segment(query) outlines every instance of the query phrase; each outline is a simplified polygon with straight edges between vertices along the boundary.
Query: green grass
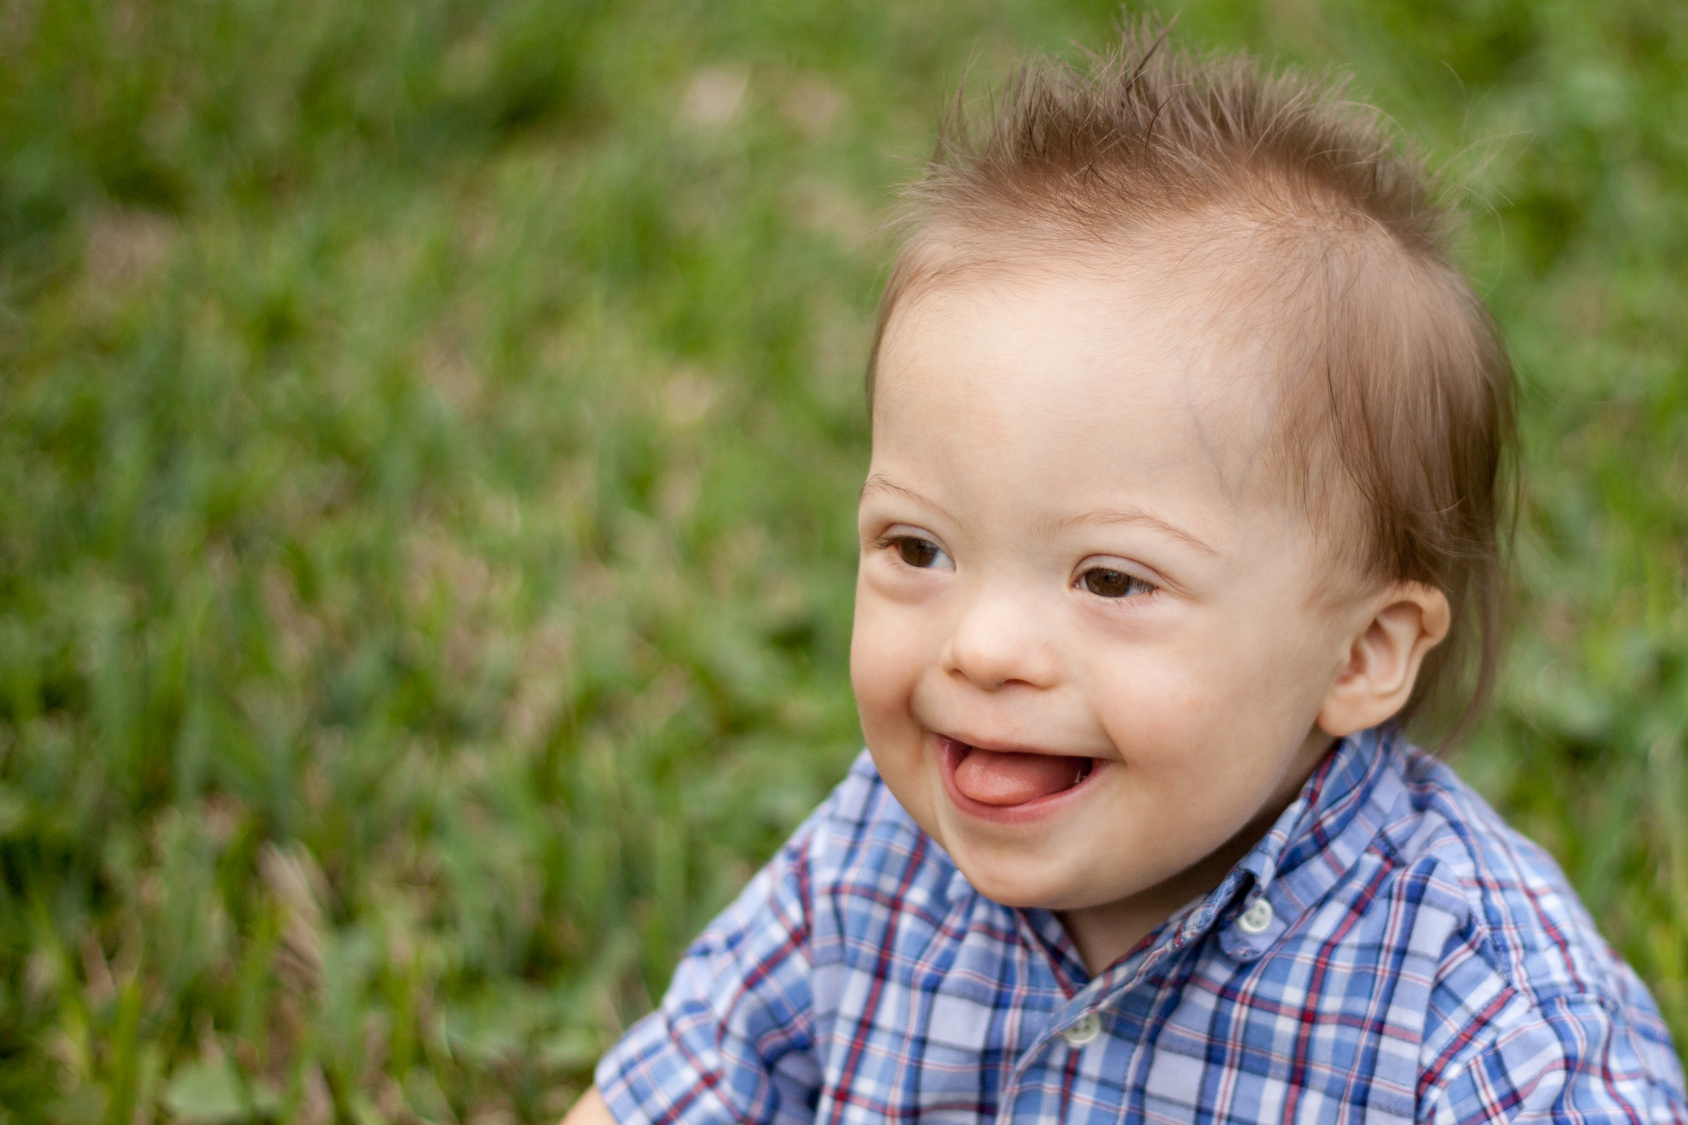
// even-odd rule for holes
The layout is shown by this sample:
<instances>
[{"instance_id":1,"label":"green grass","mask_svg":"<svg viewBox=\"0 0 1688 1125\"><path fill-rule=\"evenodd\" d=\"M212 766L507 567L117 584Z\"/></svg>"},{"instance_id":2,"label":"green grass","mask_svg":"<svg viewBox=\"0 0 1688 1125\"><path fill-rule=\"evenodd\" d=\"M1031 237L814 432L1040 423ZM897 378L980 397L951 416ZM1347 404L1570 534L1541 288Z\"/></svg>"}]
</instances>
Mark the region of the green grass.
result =
<instances>
[{"instance_id":1,"label":"green grass","mask_svg":"<svg viewBox=\"0 0 1688 1125\"><path fill-rule=\"evenodd\" d=\"M846 676L855 491L866 457L860 378L873 299L889 250L876 231L892 183L914 175L942 103L964 72L989 83L1023 50L1103 41L1112 4L989 0L928 4L629 1L0 0L0 1122L553 1121L587 1082L594 1056L659 993L678 950L842 772L859 742ZM1609 936L1652 986L1679 1038L1688 1039L1688 501L1688 133L1688 8L1663 2L1195 0L1178 22L1185 43L1249 47L1316 67L1337 63L1471 187L1466 259L1504 324L1526 385L1517 639L1498 702L1459 762L1466 775L1561 859Z\"/></svg>"}]
</instances>

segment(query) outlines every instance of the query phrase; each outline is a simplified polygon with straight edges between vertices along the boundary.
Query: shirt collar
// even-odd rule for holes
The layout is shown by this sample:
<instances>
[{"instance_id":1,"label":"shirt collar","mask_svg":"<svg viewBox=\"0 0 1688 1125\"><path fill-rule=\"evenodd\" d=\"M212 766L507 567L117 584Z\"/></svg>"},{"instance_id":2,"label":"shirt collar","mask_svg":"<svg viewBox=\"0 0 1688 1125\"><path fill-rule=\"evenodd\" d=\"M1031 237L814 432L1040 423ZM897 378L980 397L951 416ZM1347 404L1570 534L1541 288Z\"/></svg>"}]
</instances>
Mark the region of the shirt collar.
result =
<instances>
[{"instance_id":1,"label":"shirt collar","mask_svg":"<svg viewBox=\"0 0 1688 1125\"><path fill-rule=\"evenodd\" d=\"M1181 947L1216 929L1221 931L1221 948L1245 961L1259 956L1339 882L1382 828L1390 802L1380 787L1397 748L1398 736L1389 728L1373 728L1339 740L1263 838L1242 858L1200 907L1182 920L1171 940ZM1263 927L1236 924L1262 900L1267 908L1255 910L1254 921L1267 920Z\"/></svg>"}]
</instances>

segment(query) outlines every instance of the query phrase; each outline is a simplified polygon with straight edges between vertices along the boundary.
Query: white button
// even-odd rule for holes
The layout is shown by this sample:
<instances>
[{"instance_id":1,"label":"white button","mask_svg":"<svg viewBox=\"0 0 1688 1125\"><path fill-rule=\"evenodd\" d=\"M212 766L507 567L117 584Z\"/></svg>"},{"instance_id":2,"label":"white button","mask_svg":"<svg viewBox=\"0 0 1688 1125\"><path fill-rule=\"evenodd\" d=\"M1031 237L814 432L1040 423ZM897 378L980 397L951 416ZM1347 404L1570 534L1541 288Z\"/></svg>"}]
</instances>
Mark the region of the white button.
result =
<instances>
[{"instance_id":1,"label":"white button","mask_svg":"<svg viewBox=\"0 0 1688 1125\"><path fill-rule=\"evenodd\" d=\"M1095 1040L1101 1032L1101 1021L1097 1012L1088 1012L1076 1022L1061 1032L1062 1037L1070 1046L1081 1047Z\"/></svg>"},{"instance_id":2,"label":"white button","mask_svg":"<svg viewBox=\"0 0 1688 1125\"><path fill-rule=\"evenodd\" d=\"M1274 918L1273 908L1264 897L1258 899L1237 919L1237 927L1246 934L1258 935L1270 927Z\"/></svg>"}]
</instances>

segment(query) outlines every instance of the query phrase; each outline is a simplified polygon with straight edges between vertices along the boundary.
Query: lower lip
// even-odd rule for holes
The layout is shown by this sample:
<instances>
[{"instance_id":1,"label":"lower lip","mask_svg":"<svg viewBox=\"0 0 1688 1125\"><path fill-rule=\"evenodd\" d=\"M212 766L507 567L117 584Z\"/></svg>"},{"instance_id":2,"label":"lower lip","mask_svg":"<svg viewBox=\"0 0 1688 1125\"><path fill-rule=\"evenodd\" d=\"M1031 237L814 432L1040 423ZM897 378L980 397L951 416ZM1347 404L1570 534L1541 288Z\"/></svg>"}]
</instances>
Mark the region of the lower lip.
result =
<instances>
[{"instance_id":1,"label":"lower lip","mask_svg":"<svg viewBox=\"0 0 1688 1125\"><path fill-rule=\"evenodd\" d=\"M998 824L1024 824L1034 822L1059 813L1090 790L1098 777L1110 764L1104 760L1092 758L1090 772L1081 780L1068 788L1016 805L990 805L975 800L960 791L955 780L956 767L970 748L954 739L935 735L937 756L947 795L955 806L970 817Z\"/></svg>"}]
</instances>

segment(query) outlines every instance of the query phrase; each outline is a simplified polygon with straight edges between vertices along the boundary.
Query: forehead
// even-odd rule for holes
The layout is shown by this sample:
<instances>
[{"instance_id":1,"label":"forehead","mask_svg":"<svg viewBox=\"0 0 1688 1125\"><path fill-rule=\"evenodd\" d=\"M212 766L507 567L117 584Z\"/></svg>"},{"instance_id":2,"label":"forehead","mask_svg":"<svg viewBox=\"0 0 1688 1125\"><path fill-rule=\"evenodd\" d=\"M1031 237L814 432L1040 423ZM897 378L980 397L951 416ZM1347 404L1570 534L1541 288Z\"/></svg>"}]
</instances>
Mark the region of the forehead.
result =
<instances>
[{"instance_id":1,"label":"forehead","mask_svg":"<svg viewBox=\"0 0 1688 1125\"><path fill-rule=\"evenodd\" d=\"M1102 258L971 261L947 267L902 296L886 326L879 357L874 404L875 445L917 439L931 452L954 441L1014 442L1096 462L1093 467L1144 480L1196 477L1236 501L1250 494L1277 405L1275 352L1258 305L1209 262L1169 243Z\"/></svg>"}]
</instances>

